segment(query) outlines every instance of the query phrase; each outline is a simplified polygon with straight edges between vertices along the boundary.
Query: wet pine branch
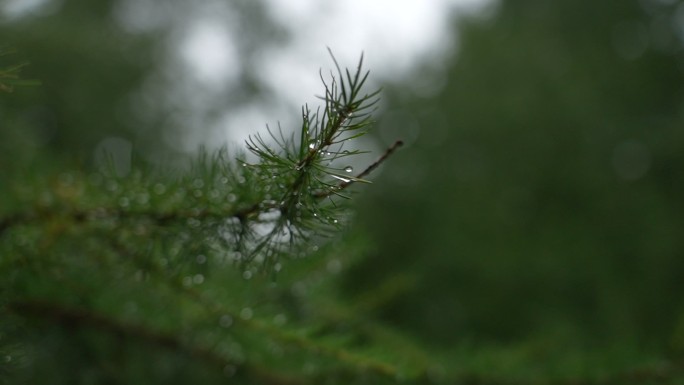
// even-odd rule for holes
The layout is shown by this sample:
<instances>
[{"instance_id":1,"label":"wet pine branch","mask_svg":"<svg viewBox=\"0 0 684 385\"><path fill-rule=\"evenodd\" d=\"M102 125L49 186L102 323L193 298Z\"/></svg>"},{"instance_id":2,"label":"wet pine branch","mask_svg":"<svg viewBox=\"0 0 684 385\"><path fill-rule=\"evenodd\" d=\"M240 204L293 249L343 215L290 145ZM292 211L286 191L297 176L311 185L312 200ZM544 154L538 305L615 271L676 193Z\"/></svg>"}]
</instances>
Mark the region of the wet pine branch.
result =
<instances>
[{"instance_id":1,"label":"wet pine branch","mask_svg":"<svg viewBox=\"0 0 684 385\"><path fill-rule=\"evenodd\" d=\"M316 317L315 326L294 320L285 327L266 320L275 315L295 318L306 300L292 295L287 287L279 291L277 299L268 294L273 280L255 273L278 270L279 260L294 253L309 254L325 235L337 233L346 213L344 205L350 184L360 182L400 146L398 141L362 172L355 174L339 163L362 152L347 147L368 128L377 92L366 94L360 92L369 74L361 71L362 60L354 74L340 70L324 88L324 106L314 113L305 106L301 131L289 137L269 129L269 140L257 135L250 138L247 147L259 160L252 164L236 160L224 149L213 152L201 151L190 170L179 178L141 170L119 177L114 169L95 172L67 171L52 177L15 181L7 191L13 193L0 209L0 271L13 272L0 282L0 289L11 294L0 301L0 319L18 318L30 323L37 321L64 327L67 334L81 329L91 329L100 334L133 341L146 346L178 351L205 363L235 367L234 378L245 378L251 383L276 384L319 383L327 378L369 376L383 383L392 383L402 370L384 355L378 357L355 345L338 336L328 331L343 317ZM321 366L313 376L281 363L275 367L257 358L274 343L300 359ZM221 353L191 339L204 334L210 335L218 345L231 340L239 341L251 355L246 359L239 354ZM123 298L144 308L144 314L122 316L127 306ZM265 306L260 317L251 315L251 307ZM38 292L22 292L35 283L40 283ZM231 269L237 263L243 269ZM133 297L123 296L131 290Z\"/></svg>"},{"instance_id":2,"label":"wet pine branch","mask_svg":"<svg viewBox=\"0 0 684 385\"><path fill-rule=\"evenodd\" d=\"M339 163L363 151L347 148L352 140L362 136L371 124L371 114L377 101L378 91L363 94L362 90L369 73L362 70L363 56L354 72L342 71L335 60L337 74L327 83L323 78L324 95L319 97L325 104L314 113L307 107L303 108L301 130L287 137L280 127L276 133L267 126L269 141L258 134L247 139L247 149L257 156L258 163L234 162L224 149L211 154L202 150L189 174L177 181L155 181L146 174L139 172L124 178L116 177L114 171L88 176L70 174L45 189L52 197L49 202L31 205L25 209L0 216L0 236L11 227L62 219L81 226L94 221L143 222L150 226L172 227L187 224L216 228L222 224L230 235L223 237L224 248L236 256L236 262L244 267L261 266L266 272L277 268L282 255L301 255L301 247L338 231L345 218L344 200L350 198L344 191L357 182L369 183L364 178L390 156L402 143L398 141L361 173L353 174L351 167ZM173 189L178 199L151 199ZM136 196L147 196L136 205ZM90 203L84 204L83 197L90 197Z\"/></svg>"},{"instance_id":3,"label":"wet pine branch","mask_svg":"<svg viewBox=\"0 0 684 385\"><path fill-rule=\"evenodd\" d=\"M21 71L29 64L25 62L24 63L5 65L0 65L0 91L7 92L12 92L16 86L32 86L40 84L37 80L23 79L21 77ZM13 51L0 47L0 57L13 53Z\"/></svg>"}]
</instances>

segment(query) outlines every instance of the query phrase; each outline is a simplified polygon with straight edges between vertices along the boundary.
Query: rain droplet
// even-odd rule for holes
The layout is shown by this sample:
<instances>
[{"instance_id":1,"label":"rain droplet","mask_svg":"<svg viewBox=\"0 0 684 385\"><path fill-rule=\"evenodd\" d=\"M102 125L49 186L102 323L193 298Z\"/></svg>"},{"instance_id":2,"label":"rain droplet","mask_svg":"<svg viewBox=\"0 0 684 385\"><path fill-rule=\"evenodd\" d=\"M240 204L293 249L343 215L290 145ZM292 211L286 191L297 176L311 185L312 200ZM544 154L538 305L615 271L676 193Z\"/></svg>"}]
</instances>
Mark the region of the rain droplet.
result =
<instances>
[{"instance_id":1,"label":"rain droplet","mask_svg":"<svg viewBox=\"0 0 684 385\"><path fill-rule=\"evenodd\" d=\"M273 321L276 325L280 326L284 325L287 321L287 317L286 315L281 313L281 314L276 315L273 320Z\"/></svg>"},{"instance_id":2,"label":"rain droplet","mask_svg":"<svg viewBox=\"0 0 684 385\"><path fill-rule=\"evenodd\" d=\"M308 146L308 148L312 150L315 149L316 145L316 143L310 143Z\"/></svg>"},{"instance_id":3,"label":"rain droplet","mask_svg":"<svg viewBox=\"0 0 684 385\"><path fill-rule=\"evenodd\" d=\"M300 297L306 295L307 291L307 289L306 284L300 281L294 283L291 287L291 293L295 296Z\"/></svg>"},{"instance_id":4,"label":"rain droplet","mask_svg":"<svg viewBox=\"0 0 684 385\"><path fill-rule=\"evenodd\" d=\"M316 365L314 363L310 362L306 362L303 366L303 371L307 374L313 374L317 369Z\"/></svg>"},{"instance_id":5,"label":"rain droplet","mask_svg":"<svg viewBox=\"0 0 684 385\"><path fill-rule=\"evenodd\" d=\"M247 307L246 307L242 309L240 313L240 317L244 320L248 320L252 318L253 316L253 311L251 308Z\"/></svg>"},{"instance_id":6,"label":"rain droplet","mask_svg":"<svg viewBox=\"0 0 684 385\"><path fill-rule=\"evenodd\" d=\"M71 174L67 172L68 173L64 173L59 176L59 182L63 185L69 185L73 183L74 181L74 176Z\"/></svg>"},{"instance_id":7,"label":"rain droplet","mask_svg":"<svg viewBox=\"0 0 684 385\"><path fill-rule=\"evenodd\" d=\"M201 274L197 274L192 278L192 282L195 284L202 284L204 281L204 276Z\"/></svg>"},{"instance_id":8,"label":"rain droplet","mask_svg":"<svg viewBox=\"0 0 684 385\"><path fill-rule=\"evenodd\" d=\"M96 172L89 175L88 180L89 181L91 185L97 186L101 185L104 181L104 177L101 173L97 172Z\"/></svg>"},{"instance_id":9,"label":"rain droplet","mask_svg":"<svg viewBox=\"0 0 684 385\"><path fill-rule=\"evenodd\" d=\"M163 194L166 190L166 188L164 185L160 183L156 183L153 188L153 192L158 195L159 195Z\"/></svg>"},{"instance_id":10,"label":"rain droplet","mask_svg":"<svg viewBox=\"0 0 684 385\"><path fill-rule=\"evenodd\" d=\"M335 274L337 274L341 272L342 268L342 263L337 259L333 259L327 263L327 269L330 273Z\"/></svg>"},{"instance_id":11,"label":"rain droplet","mask_svg":"<svg viewBox=\"0 0 684 385\"><path fill-rule=\"evenodd\" d=\"M201 255L201 254L196 257L196 260L198 264L202 264L206 263L207 259L208 258L204 255Z\"/></svg>"},{"instance_id":12,"label":"rain droplet","mask_svg":"<svg viewBox=\"0 0 684 385\"><path fill-rule=\"evenodd\" d=\"M105 187L108 191L113 192L117 191L119 188L119 186L117 182L113 180L108 180Z\"/></svg>"},{"instance_id":13,"label":"rain droplet","mask_svg":"<svg viewBox=\"0 0 684 385\"><path fill-rule=\"evenodd\" d=\"M282 347L278 345L274 344L270 347L270 349L271 353L275 356L282 356L284 353L284 351Z\"/></svg>"},{"instance_id":14,"label":"rain droplet","mask_svg":"<svg viewBox=\"0 0 684 385\"><path fill-rule=\"evenodd\" d=\"M221 316L219 320L219 323L221 327L225 328L229 328L233 323L233 319L230 315L226 314L222 316Z\"/></svg>"},{"instance_id":15,"label":"rain droplet","mask_svg":"<svg viewBox=\"0 0 684 385\"><path fill-rule=\"evenodd\" d=\"M231 364L224 366L223 370L223 374L227 377L233 377L235 374L237 370L236 366L234 365L229 365Z\"/></svg>"},{"instance_id":16,"label":"rain droplet","mask_svg":"<svg viewBox=\"0 0 684 385\"><path fill-rule=\"evenodd\" d=\"M237 199L237 196L235 194L231 193L227 195L227 200L232 203L233 201L234 203Z\"/></svg>"},{"instance_id":17,"label":"rain droplet","mask_svg":"<svg viewBox=\"0 0 684 385\"><path fill-rule=\"evenodd\" d=\"M246 280L248 280L252 278L253 274L251 271L248 270L243 272L242 277Z\"/></svg>"},{"instance_id":18,"label":"rain droplet","mask_svg":"<svg viewBox=\"0 0 684 385\"><path fill-rule=\"evenodd\" d=\"M139 269L139 270L136 271L134 275L134 280L139 282L143 280L145 276L144 271Z\"/></svg>"},{"instance_id":19,"label":"rain droplet","mask_svg":"<svg viewBox=\"0 0 684 385\"><path fill-rule=\"evenodd\" d=\"M353 168L350 166L346 166L344 169L345 172L349 173L353 172Z\"/></svg>"},{"instance_id":20,"label":"rain droplet","mask_svg":"<svg viewBox=\"0 0 684 385\"><path fill-rule=\"evenodd\" d=\"M330 174L332 177L343 182L344 183L349 183L350 181L350 179L346 178L344 178L335 174Z\"/></svg>"}]
</instances>

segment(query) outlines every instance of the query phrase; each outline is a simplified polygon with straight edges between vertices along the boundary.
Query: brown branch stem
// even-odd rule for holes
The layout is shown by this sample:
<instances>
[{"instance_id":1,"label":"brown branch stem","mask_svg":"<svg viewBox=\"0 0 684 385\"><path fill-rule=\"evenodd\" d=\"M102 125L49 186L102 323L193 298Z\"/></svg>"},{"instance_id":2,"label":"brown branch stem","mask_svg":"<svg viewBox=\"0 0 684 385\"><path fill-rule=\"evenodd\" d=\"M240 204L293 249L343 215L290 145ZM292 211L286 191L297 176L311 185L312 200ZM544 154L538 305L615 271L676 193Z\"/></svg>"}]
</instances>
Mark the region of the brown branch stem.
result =
<instances>
[{"instance_id":1,"label":"brown branch stem","mask_svg":"<svg viewBox=\"0 0 684 385\"><path fill-rule=\"evenodd\" d=\"M343 182L338 185L332 190L322 191L315 194L315 198L325 198L330 196L340 191L345 189L354 183L359 179L362 179L368 175L372 172L389 158L397 149L403 145L403 141L397 139L390 147L386 149L382 156L379 158L360 173L353 179Z\"/></svg>"}]
</instances>

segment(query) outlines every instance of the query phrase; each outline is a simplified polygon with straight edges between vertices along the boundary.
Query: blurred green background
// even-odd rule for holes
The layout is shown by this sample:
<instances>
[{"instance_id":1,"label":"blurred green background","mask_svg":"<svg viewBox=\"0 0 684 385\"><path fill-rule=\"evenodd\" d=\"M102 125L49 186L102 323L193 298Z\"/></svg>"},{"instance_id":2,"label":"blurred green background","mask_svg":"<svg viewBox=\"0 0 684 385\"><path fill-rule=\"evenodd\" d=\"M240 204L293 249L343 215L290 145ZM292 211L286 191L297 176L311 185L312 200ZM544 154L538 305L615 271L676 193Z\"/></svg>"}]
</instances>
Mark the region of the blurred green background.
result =
<instances>
[{"instance_id":1,"label":"blurred green background","mask_svg":"<svg viewBox=\"0 0 684 385\"><path fill-rule=\"evenodd\" d=\"M427 58L415 72L433 81L427 94L413 76L384 79L383 105L377 116L374 146L379 148L399 137L407 142L406 148L384 166L375 183L360 195L353 233L372 244L369 256L346 275L345 294L355 298L387 287L392 294L382 302L376 315L434 347L447 350L488 346L521 347L541 356L590 351L652 352L659 356L680 357L684 349L684 1L674 0L606 0L598 2L570 0L513 0L491 3L484 11L453 18L454 52L436 66ZM94 167L98 145L115 152L130 147L134 158L142 162L183 161L194 146L184 142L190 131L194 138L213 135L203 119L192 118L192 106L199 105L206 117L247 108L249 103L271 97L258 72L245 70L229 90L217 90L210 105L185 84L187 100L171 100L169 86L187 81L166 67L170 40L190 2L159 3L159 13L176 14L177 22L144 30L125 29L115 17L122 4L115 0L93 2L64 0L19 17L6 16L0 24L1 42L19 53L1 58L3 65L25 59L32 63L23 76L42 80L43 85L0 96L0 178L33 173L45 164L60 167ZM266 2L229 1L233 20L244 34L237 55L244 69L267 57L264 49L288 43L288 36L269 16ZM248 127L246 133L260 131L261 127ZM371 67L372 75L384 70Z\"/></svg>"}]
</instances>

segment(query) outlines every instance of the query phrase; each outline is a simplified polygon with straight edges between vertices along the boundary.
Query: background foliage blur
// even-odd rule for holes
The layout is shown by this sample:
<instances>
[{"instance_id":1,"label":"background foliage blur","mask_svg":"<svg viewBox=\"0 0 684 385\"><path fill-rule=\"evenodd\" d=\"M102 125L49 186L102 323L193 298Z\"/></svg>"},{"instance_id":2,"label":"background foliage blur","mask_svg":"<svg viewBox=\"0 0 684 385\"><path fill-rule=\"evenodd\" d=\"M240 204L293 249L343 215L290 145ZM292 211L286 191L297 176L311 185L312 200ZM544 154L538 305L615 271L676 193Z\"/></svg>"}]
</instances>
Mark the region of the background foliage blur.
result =
<instances>
[{"instance_id":1,"label":"background foliage blur","mask_svg":"<svg viewBox=\"0 0 684 385\"><path fill-rule=\"evenodd\" d=\"M684 140L684 3L676 0L609 0L598 2L567 0L514 0L497 2L489 13L457 20L458 50L443 72L434 73L437 92L426 96L406 78L386 83L375 136L380 144L402 137L409 146L387 164L377 182L360 197L353 235L373 245L368 255L348 272L341 287L348 298L372 298L374 292L388 293L373 307L372 314L453 358L454 365L472 371L511 373L589 373L645 367L655 362L669 362L663 373L679 373L684 344ZM40 79L44 85L1 96L0 177L33 176L45 167L93 167L98 145L113 151L132 151L134 160L155 163L184 157L183 144L175 143L185 130L201 136L202 122L182 120L192 101L157 104L164 91L142 95L141 89L159 87L155 80L168 75L156 71L163 66L166 28L132 32L121 28L113 16L117 0L90 2L66 0L44 14L1 22L2 41L32 63L25 76ZM260 59L258 48L284 40L257 1L234 3L246 35L239 57L246 63ZM254 98L268 98L255 73L248 73L211 109L238 108ZM184 3L179 1L167 3L183 11Z\"/></svg>"}]
</instances>

